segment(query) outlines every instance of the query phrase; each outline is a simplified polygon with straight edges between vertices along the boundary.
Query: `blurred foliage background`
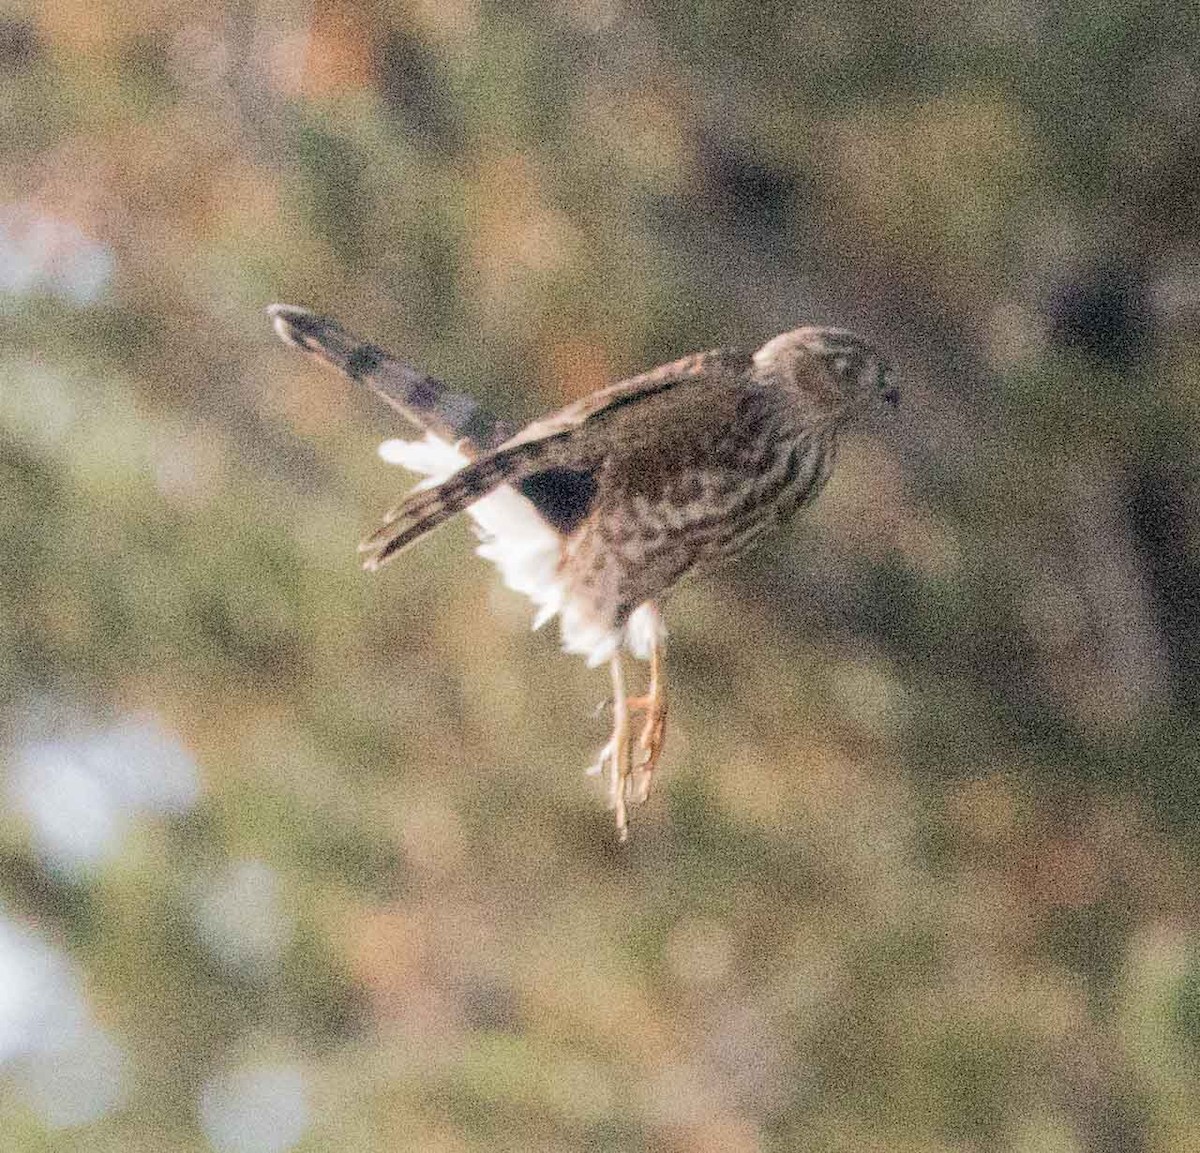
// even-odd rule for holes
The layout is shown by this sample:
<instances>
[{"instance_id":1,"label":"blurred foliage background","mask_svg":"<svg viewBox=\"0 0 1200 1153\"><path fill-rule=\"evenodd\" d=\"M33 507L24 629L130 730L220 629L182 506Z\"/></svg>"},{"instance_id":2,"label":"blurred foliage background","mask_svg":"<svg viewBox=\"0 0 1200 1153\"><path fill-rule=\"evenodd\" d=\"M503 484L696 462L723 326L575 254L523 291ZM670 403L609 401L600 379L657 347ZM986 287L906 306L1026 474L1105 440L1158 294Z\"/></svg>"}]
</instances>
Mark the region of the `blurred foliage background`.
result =
<instances>
[{"instance_id":1,"label":"blurred foliage background","mask_svg":"<svg viewBox=\"0 0 1200 1153\"><path fill-rule=\"evenodd\" d=\"M1200 1149L1200 9L1161 1L793 4L350 0L334 3L6 0L0 21L0 1131L12 1151L752 1150L1115 1153ZM622 849L585 767L603 740L606 676L563 656L453 527L375 579L359 572L353 547L405 484L373 451L398 426L388 411L277 343L262 312L276 298L326 311L515 417L532 416L619 376L716 343L751 344L807 320L853 326L896 353L905 404L858 427L819 505L749 561L684 587L671 602L674 727L660 786Z\"/></svg>"}]
</instances>

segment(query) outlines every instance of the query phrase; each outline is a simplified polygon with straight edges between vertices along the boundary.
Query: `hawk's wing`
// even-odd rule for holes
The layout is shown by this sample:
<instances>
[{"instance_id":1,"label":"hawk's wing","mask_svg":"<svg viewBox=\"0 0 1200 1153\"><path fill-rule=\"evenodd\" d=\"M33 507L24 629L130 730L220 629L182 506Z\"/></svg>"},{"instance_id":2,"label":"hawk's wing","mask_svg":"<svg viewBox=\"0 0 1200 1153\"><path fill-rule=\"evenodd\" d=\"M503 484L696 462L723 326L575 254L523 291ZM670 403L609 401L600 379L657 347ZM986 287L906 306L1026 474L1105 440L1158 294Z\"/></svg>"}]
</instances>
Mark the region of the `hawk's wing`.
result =
<instances>
[{"instance_id":1,"label":"hawk's wing","mask_svg":"<svg viewBox=\"0 0 1200 1153\"><path fill-rule=\"evenodd\" d=\"M687 386L745 371L751 364L749 354L723 349L689 356L601 390L526 426L492 452L485 453L436 487L415 492L388 515L380 529L361 546L367 568L375 569L414 541L506 482L523 491L559 530L567 531L583 517L595 488L592 478L624 424L626 434L654 421L647 409Z\"/></svg>"},{"instance_id":2,"label":"hawk's wing","mask_svg":"<svg viewBox=\"0 0 1200 1153\"><path fill-rule=\"evenodd\" d=\"M683 385L719 375L726 377L745 371L751 365L751 356L738 350L717 349L690 355L599 390L555 412L528 424L499 447L504 448L542 440L596 421L596 429L631 415L625 411L631 406L639 406L651 398L677 389Z\"/></svg>"}]
</instances>

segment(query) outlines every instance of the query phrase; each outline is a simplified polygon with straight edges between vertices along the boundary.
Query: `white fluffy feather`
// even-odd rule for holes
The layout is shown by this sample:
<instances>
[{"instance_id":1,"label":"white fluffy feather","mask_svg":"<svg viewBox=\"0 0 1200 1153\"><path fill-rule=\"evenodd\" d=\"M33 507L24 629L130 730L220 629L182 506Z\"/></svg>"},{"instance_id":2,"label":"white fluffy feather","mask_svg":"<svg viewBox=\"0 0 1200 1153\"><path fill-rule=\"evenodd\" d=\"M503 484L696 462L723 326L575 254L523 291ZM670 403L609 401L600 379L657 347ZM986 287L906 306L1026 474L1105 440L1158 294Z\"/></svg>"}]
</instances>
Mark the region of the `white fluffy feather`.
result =
<instances>
[{"instance_id":1,"label":"white fluffy feather","mask_svg":"<svg viewBox=\"0 0 1200 1153\"><path fill-rule=\"evenodd\" d=\"M653 644L664 635L661 617L652 604L646 603L636 609L623 629L614 629L595 619L586 605L570 597L560 571L562 537L546 523L526 498L505 484L467 508L480 540L476 553L495 564L505 584L530 599L537 608L533 628L538 628L558 615L564 651L584 655L590 667L606 662L624 642L635 656L648 660ZM426 478L419 487L435 486L469 463L469 458L456 447L428 432L422 441L390 439L379 446L379 454L384 461L401 466Z\"/></svg>"}]
</instances>

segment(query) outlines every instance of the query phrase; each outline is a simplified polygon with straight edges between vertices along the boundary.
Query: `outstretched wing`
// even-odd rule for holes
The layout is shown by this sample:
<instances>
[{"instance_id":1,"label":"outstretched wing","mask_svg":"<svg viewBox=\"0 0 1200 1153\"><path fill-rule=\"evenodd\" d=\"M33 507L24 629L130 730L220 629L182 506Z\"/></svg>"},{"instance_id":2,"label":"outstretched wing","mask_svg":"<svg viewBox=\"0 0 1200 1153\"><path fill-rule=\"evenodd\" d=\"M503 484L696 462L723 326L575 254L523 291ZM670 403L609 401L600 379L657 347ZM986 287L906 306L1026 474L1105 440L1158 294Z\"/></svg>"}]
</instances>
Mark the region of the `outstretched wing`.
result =
<instances>
[{"instance_id":1,"label":"outstretched wing","mask_svg":"<svg viewBox=\"0 0 1200 1153\"><path fill-rule=\"evenodd\" d=\"M437 379L420 372L378 346L361 339L331 320L294 306L275 303L266 309L279 336L286 342L373 391L414 425L451 443L464 442L469 455L494 449L511 434L514 426L502 422L467 395L453 391Z\"/></svg>"},{"instance_id":2,"label":"outstretched wing","mask_svg":"<svg viewBox=\"0 0 1200 1153\"><path fill-rule=\"evenodd\" d=\"M750 355L734 349L716 349L690 355L599 390L564 408L530 423L506 441L502 448L544 439L562 432L588 426L597 433L610 429L613 422L640 418L627 410L687 385L713 377L727 377L745 371L751 364Z\"/></svg>"},{"instance_id":3,"label":"outstretched wing","mask_svg":"<svg viewBox=\"0 0 1200 1153\"><path fill-rule=\"evenodd\" d=\"M682 389L705 381L713 375L744 370L750 363L748 355L728 349L692 355L601 390L525 427L495 450L482 455L436 487L415 492L388 514L381 528L361 546L367 568L376 569L414 541L503 484L510 484L529 498L555 528L567 534L586 516L596 492L596 474L616 439L641 436L661 423L648 412Z\"/></svg>"},{"instance_id":4,"label":"outstretched wing","mask_svg":"<svg viewBox=\"0 0 1200 1153\"><path fill-rule=\"evenodd\" d=\"M484 497L503 484L516 482L553 465L565 446L550 440L499 449L476 458L436 487L418 489L387 514L381 527L358 547L365 554L364 567L373 571L421 536Z\"/></svg>"}]
</instances>

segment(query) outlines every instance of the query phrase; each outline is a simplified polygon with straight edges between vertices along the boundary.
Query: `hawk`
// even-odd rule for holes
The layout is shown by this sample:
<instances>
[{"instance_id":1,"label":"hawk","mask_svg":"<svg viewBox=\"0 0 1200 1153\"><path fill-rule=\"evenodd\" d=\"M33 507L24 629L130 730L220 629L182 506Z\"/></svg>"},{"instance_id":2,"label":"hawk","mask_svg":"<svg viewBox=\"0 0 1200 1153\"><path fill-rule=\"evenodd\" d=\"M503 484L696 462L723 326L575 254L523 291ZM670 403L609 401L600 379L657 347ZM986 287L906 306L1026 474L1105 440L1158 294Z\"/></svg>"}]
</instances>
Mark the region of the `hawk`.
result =
<instances>
[{"instance_id":1,"label":"hawk","mask_svg":"<svg viewBox=\"0 0 1200 1153\"><path fill-rule=\"evenodd\" d=\"M521 428L499 421L475 402L326 318L278 303L267 310L281 339L373 390L425 434L421 440L385 442L381 455L426 478L360 547L367 570L375 570L456 513L467 512L480 539L478 553L495 564L505 582L537 605L534 628L558 616L564 650L585 656L590 667L609 663L613 690L613 729L593 768L605 777L620 838L627 836L627 806L645 801L664 746L666 724L665 631L658 603L686 573L709 568L742 552L816 496L831 474L838 434L850 420L876 402L898 403L891 364L872 344L844 329L809 326L779 334L754 352L725 348L691 355L612 385ZM622 649L650 663L646 694L627 697ZM635 737L633 717L645 717Z\"/></svg>"}]
</instances>

